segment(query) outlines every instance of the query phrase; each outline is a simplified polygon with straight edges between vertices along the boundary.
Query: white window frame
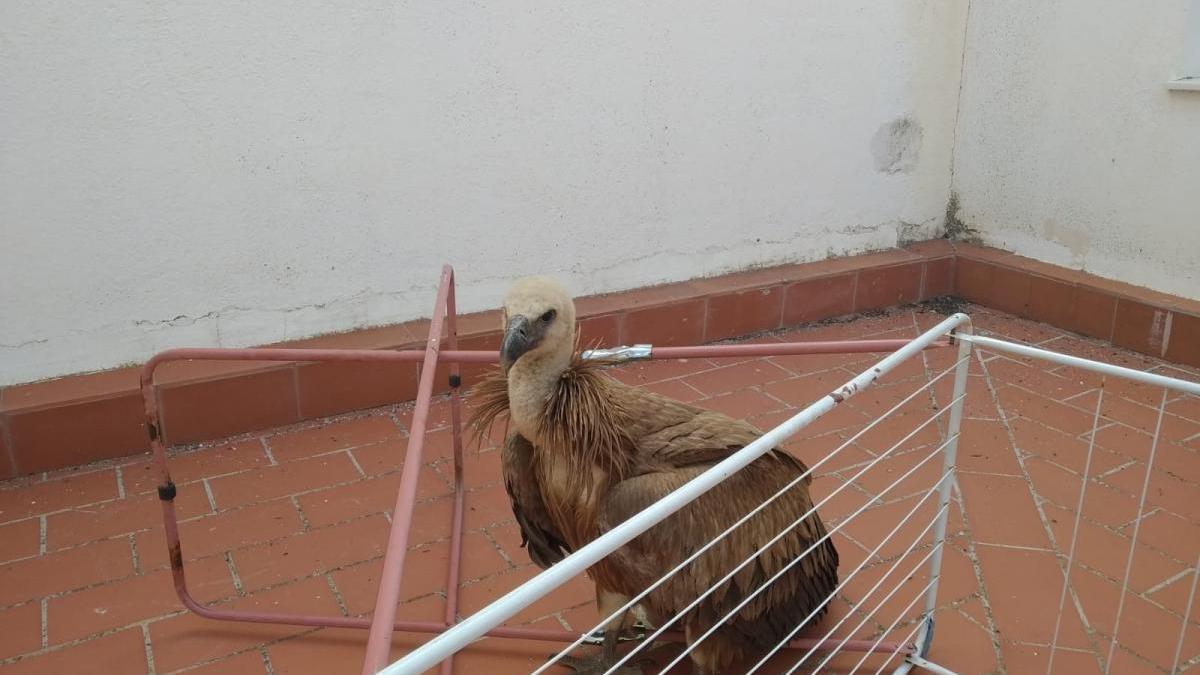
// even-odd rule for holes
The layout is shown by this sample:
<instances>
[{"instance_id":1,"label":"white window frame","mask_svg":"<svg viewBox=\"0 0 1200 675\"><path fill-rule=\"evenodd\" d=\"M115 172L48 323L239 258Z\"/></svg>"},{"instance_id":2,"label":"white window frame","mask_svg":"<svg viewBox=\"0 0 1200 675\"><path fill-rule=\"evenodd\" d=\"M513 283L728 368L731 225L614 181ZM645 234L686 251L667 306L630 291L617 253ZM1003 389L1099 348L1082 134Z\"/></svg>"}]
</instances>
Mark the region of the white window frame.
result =
<instances>
[{"instance_id":1,"label":"white window frame","mask_svg":"<svg viewBox=\"0 0 1200 675\"><path fill-rule=\"evenodd\" d=\"M1192 0L1188 18L1183 57L1180 68L1176 78L1166 83L1168 89L1200 91L1200 0Z\"/></svg>"}]
</instances>

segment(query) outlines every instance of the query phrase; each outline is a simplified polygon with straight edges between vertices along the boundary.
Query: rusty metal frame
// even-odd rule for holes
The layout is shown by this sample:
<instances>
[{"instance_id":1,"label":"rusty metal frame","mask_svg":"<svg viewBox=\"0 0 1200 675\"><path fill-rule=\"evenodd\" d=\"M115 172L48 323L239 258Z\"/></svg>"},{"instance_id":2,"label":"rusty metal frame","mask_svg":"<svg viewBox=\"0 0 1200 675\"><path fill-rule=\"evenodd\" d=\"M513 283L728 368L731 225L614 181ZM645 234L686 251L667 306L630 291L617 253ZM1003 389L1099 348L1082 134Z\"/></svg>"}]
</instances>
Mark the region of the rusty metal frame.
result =
<instances>
[{"instance_id":1,"label":"rusty metal frame","mask_svg":"<svg viewBox=\"0 0 1200 675\"><path fill-rule=\"evenodd\" d=\"M143 366L140 381L153 460L159 476L158 490L175 591L186 609L212 620L322 627L356 628L369 630L362 673L372 675L386 666L392 634L397 631L433 634L442 633L457 622L464 501L460 363L497 363L498 352L458 350L454 271L446 264L441 272L434 309L424 350L401 350L261 348L177 348L158 353ZM370 618L276 612L241 611L209 605L196 600L188 589L175 505L176 488L170 474L154 380L156 369L165 362L183 360L307 362L420 362L421 372L410 430L374 614ZM444 616L441 622L399 620L395 619L424 446L427 418L433 394L435 372L440 364L450 365L450 397L454 471L454 497ZM755 357L812 354L885 353L901 349L909 340L893 339L662 347L641 346L637 358L654 359ZM574 632L518 627L498 627L485 633L490 637L572 643L579 636ZM893 653L908 647L884 643L873 646L847 645L842 648ZM795 640L792 648L816 647L817 640ZM447 675L453 668L449 658L441 663L440 672ZM943 348L951 345L945 340L933 343L928 348ZM665 633L663 638L680 637Z\"/></svg>"}]
</instances>

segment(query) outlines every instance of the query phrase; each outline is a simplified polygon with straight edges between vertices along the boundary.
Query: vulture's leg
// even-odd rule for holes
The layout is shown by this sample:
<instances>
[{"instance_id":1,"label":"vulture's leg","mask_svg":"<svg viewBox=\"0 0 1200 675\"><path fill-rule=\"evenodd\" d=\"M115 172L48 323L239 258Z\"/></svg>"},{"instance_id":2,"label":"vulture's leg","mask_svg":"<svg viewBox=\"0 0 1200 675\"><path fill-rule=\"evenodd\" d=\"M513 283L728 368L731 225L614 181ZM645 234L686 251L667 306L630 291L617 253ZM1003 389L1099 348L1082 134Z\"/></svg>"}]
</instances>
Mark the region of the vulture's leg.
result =
<instances>
[{"instance_id":1,"label":"vulture's leg","mask_svg":"<svg viewBox=\"0 0 1200 675\"><path fill-rule=\"evenodd\" d=\"M600 652L586 658L565 656L559 660L559 664L572 670L578 675L601 675L607 672L617 660L617 654L618 634L614 631L606 631ZM643 675L640 667L627 664L615 671L616 675Z\"/></svg>"},{"instance_id":2,"label":"vulture's leg","mask_svg":"<svg viewBox=\"0 0 1200 675\"><path fill-rule=\"evenodd\" d=\"M559 660L560 665L570 668L578 675L600 675L608 671L618 659L617 648L623 631L635 616L629 609L604 627L605 635L600 652L587 658L565 657ZM601 616L609 616L629 601L629 597L597 589L597 605ZM642 675L641 663L648 660L643 657L625 665L615 671L615 675Z\"/></svg>"}]
</instances>

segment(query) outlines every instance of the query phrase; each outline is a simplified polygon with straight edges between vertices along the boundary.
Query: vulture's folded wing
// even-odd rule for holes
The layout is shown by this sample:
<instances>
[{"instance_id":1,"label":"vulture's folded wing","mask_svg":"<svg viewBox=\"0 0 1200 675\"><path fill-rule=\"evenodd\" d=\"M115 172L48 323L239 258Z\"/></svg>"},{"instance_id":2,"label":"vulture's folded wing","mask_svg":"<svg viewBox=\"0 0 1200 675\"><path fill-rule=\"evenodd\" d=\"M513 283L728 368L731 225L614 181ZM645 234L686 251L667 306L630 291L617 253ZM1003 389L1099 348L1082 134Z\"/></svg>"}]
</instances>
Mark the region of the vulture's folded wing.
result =
<instances>
[{"instance_id":1,"label":"vulture's folded wing","mask_svg":"<svg viewBox=\"0 0 1200 675\"><path fill-rule=\"evenodd\" d=\"M652 592L648 601L660 610L676 611L687 606L736 567L738 571L691 611L701 625L725 615L776 573L782 574L769 588L741 607L725 629L731 639L762 647L773 644L825 603L837 583L838 555L813 507L808 488L811 476L788 487L808 470L799 459L776 447L611 555L612 564L600 571L612 576L604 581L622 593L633 594L645 588L778 492L780 496ZM745 422L640 390L625 389L626 407L638 413L635 419L636 462L630 476L610 488L601 505L598 530L602 534L757 439L763 432ZM758 549L784 532L788 532L759 554Z\"/></svg>"},{"instance_id":2,"label":"vulture's folded wing","mask_svg":"<svg viewBox=\"0 0 1200 675\"><path fill-rule=\"evenodd\" d=\"M629 406L640 413L636 438L638 462L647 470L662 470L670 467L679 468L714 464L756 440L763 434L760 430L744 421L716 412L681 403L644 390L630 388L625 390ZM803 472L808 468L798 459L779 449L774 449L766 454L785 463L789 468ZM810 475L804 482L805 486L811 483Z\"/></svg>"},{"instance_id":3,"label":"vulture's folded wing","mask_svg":"<svg viewBox=\"0 0 1200 675\"><path fill-rule=\"evenodd\" d=\"M532 464L534 449L530 442L518 433L511 433L501 450L502 472L506 489L512 504L512 509L521 531L523 547L527 547L530 558L540 567L544 569L561 560L569 552L569 548L558 533L548 515L536 481Z\"/></svg>"},{"instance_id":4,"label":"vulture's folded wing","mask_svg":"<svg viewBox=\"0 0 1200 675\"><path fill-rule=\"evenodd\" d=\"M737 569L741 562L752 558L690 612L704 626L729 612L737 612L723 631L731 638L763 649L772 646L827 602L837 584L838 553L817 515L801 519L813 506L806 487L797 486L790 489L658 587L649 598L650 605L673 612L689 606L719 580ZM785 452L768 453L612 554L610 570L618 570L619 578L607 578L607 585L631 596L660 578L797 477L801 470ZM696 465L642 474L618 483L607 495L599 516L601 535L705 471L708 466ZM739 609L740 602L779 574L771 585ZM787 534L759 554L759 549L786 530Z\"/></svg>"}]
</instances>

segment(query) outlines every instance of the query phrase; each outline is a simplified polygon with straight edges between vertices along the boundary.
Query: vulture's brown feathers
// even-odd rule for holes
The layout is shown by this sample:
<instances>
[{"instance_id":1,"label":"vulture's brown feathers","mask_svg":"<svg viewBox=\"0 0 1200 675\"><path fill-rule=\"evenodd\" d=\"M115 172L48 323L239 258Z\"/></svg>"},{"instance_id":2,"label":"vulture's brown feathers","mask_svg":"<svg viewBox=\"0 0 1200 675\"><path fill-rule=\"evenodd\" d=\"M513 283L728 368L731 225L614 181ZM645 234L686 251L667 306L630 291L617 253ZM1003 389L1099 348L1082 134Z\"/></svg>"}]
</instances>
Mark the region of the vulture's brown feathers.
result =
<instances>
[{"instance_id":1,"label":"vulture's brown feathers","mask_svg":"<svg viewBox=\"0 0 1200 675\"><path fill-rule=\"evenodd\" d=\"M761 436L761 431L744 422L620 383L603 372L604 364L574 357L574 309L571 297L550 279L530 278L516 283L506 299L502 368L476 386L473 425L480 432L505 415L511 428L501 453L505 485L531 559L546 568ZM806 470L805 464L781 449L774 449L589 569L596 586L601 615L607 616ZM775 646L817 608L816 621L825 613L825 603L837 584L838 553L828 538L698 646L691 656L700 673L724 673L740 657ZM640 601L651 623L668 620L813 506L806 478ZM690 643L778 571L827 533L819 517L814 513L684 616L682 627Z\"/></svg>"}]
</instances>

